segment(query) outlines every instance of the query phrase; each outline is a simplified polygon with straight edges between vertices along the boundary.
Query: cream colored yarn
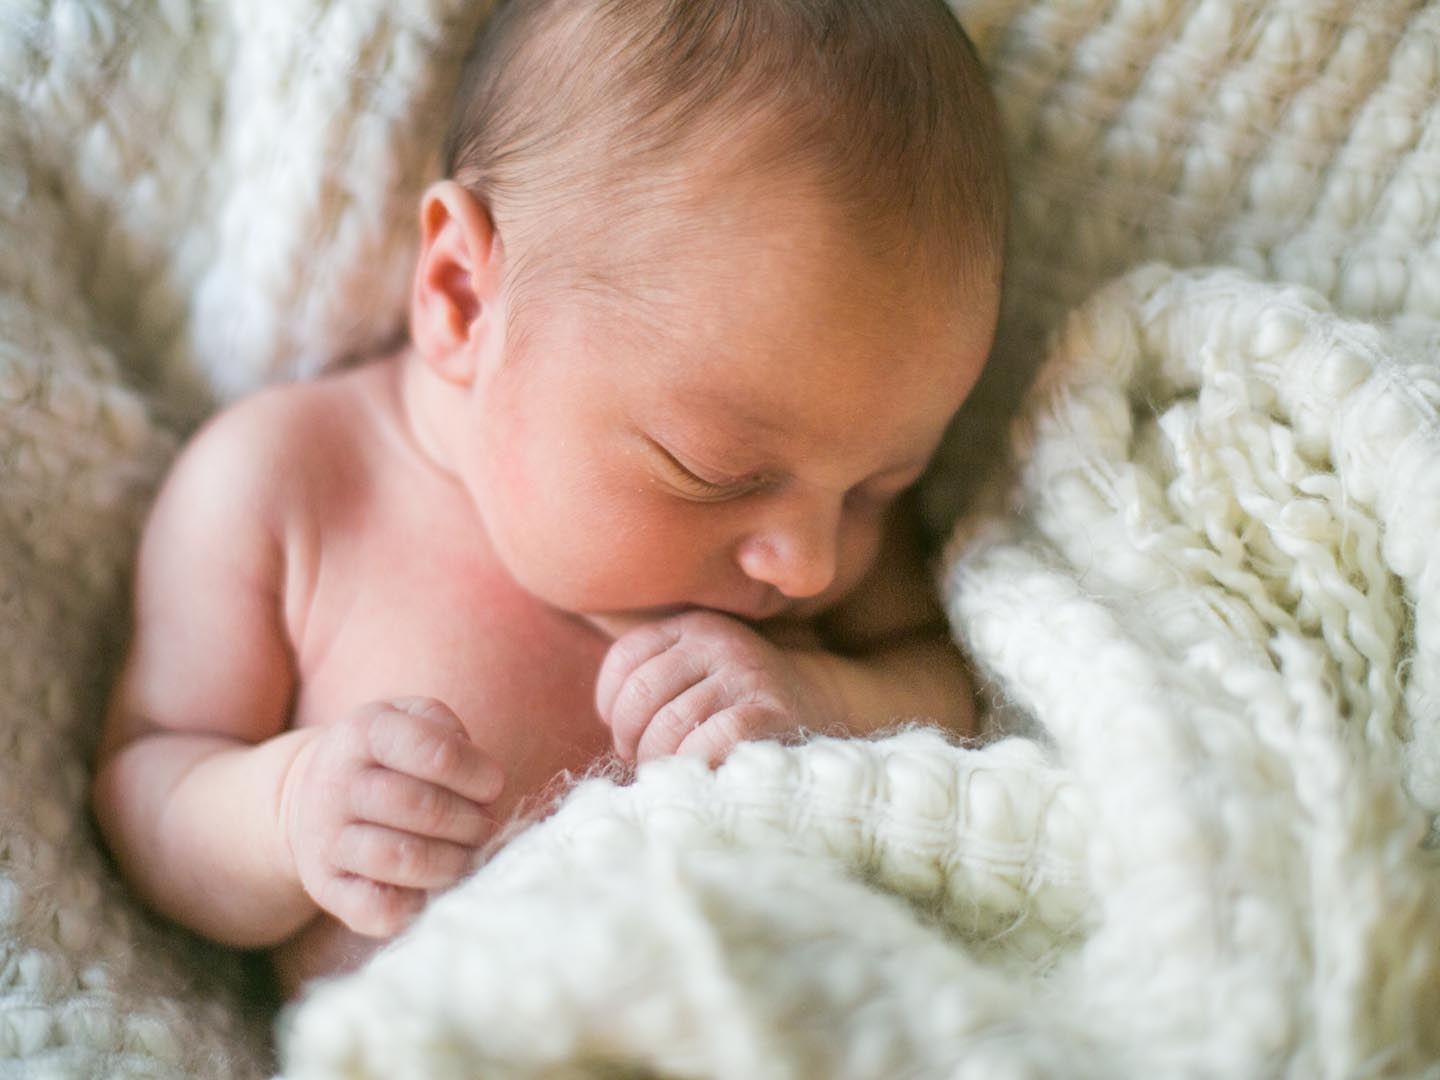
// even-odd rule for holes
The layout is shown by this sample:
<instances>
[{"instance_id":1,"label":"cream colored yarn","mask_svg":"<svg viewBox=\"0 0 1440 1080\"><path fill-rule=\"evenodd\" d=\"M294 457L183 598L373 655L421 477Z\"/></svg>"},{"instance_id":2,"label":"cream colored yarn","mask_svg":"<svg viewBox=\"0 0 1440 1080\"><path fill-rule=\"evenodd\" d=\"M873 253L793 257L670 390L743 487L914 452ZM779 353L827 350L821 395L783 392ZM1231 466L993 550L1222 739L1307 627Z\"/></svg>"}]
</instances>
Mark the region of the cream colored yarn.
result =
<instances>
[{"instance_id":1,"label":"cream colored yarn","mask_svg":"<svg viewBox=\"0 0 1440 1080\"><path fill-rule=\"evenodd\" d=\"M299 1013L288 1041L289 1077L550 1076L560 1066L647 1065L668 1076L901 1076L940 1043L1007 1023L1057 939L1076 929L1085 906L1077 875L1084 842L1073 794L1033 743L1013 739L979 755L954 748L932 733L916 731L874 745L824 740L797 754L769 744L745 747L718 773L681 759L649 766L629 789L594 780L576 791L556 818L515 840L484 873L437 901L403 943L379 955L362 975L322 991ZM946 945L942 929L924 925L898 896L933 909L947 924L988 940L993 972ZM863 1009L876 1015L872 1032L838 1040L832 1016Z\"/></svg>"},{"instance_id":2,"label":"cream colored yarn","mask_svg":"<svg viewBox=\"0 0 1440 1080\"><path fill-rule=\"evenodd\" d=\"M1434 187L1440 144L1440 7L1422 0L1090 0L1029 4L1006 0L959 0L955 5L992 72L1012 151L1015 243L1009 269L1013 304L1025 306L1027 321L1049 323L1105 279L1144 259L1162 259L1174 265L1230 264L1261 278L1309 285L1355 316L1384 321L1402 313L1440 319L1440 193Z\"/></svg>"},{"instance_id":3,"label":"cream colored yarn","mask_svg":"<svg viewBox=\"0 0 1440 1080\"><path fill-rule=\"evenodd\" d=\"M584 1053L720 1075L1438 1076L1434 859L1417 846L1437 802L1434 484L1440 2L1420 0L955 0L991 69L1008 128L1017 197L1000 382L1041 356L1041 337L1106 279L1144 261L1241 266L1258 280L1143 272L1100 294L1065 332L1018 435L1024 468L1009 511L976 516L953 541L944 584L953 619L988 674L998 710L1037 737L959 751L924 737L787 750L752 746L713 778L667 762L624 791L596 784L431 913L515 967L508 984L427 929L297 1014L288 1047L297 1076L387 1064L440 1077L488 1060L493 1075L585 1075ZM224 397L378 347L400 327L416 196L432 168L445 99L485 2L346 0L0 0L0 1077L258 1077L271 1069L228 963L148 921L104 864L84 809L88 757L124 611L125 577L148 496L188 424ZM982 407L953 444L953 468L992 453ZM942 470L927 492L942 522L963 485ZM353 1021L368 1016L394 1048L446 1031L400 1062ZM1259 280L1312 285L1346 321L1313 296L1267 289ZM371 985L406 995L377 1013ZM407 950L436 966L426 989Z\"/></svg>"},{"instance_id":4,"label":"cream colored yarn","mask_svg":"<svg viewBox=\"0 0 1440 1080\"><path fill-rule=\"evenodd\" d=\"M996 360L946 450L948 481L925 492L937 528L955 517L970 486L966 478L990 468L1020 384L1042 354L1044 335L1060 316L1109 278L1147 259L1179 266L1230 265L1263 279L1310 285L1344 313L1384 323L1399 317L1440 319L1440 3L1423 0L953 0L990 71L1008 136L1013 197L1005 311Z\"/></svg>"},{"instance_id":5,"label":"cream colored yarn","mask_svg":"<svg viewBox=\"0 0 1440 1080\"><path fill-rule=\"evenodd\" d=\"M1440 1062L1440 860L1419 846L1439 802L1440 552L1433 540L1440 517L1440 365L1389 356L1387 339L1372 328L1328 317L1316 295L1265 288L1237 273L1183 276L1156 267L1129 275L1068 320L1021 430L1023 516L992 519L959 536L949 580L953 614L1011 694L1042 717L1072 769L1091 778L1097 812L1090 871L1106 915L1087 946L1098 974L1111 962L1127 971L1091 983L1090 1005L1133 1027L1142 992L1162 1039L1199 1021L1207 1032L1194 1057L1212 1075L1261 1075L1278 1056L1300 1075L1431 1075ZM1403 794L1407 777L1420 806Z\"/></svg>"},{"instance_id":6,"label":"cream colored yarn","mask_svg":"<svg viewBox=\"0 0 1440 1080\"><path fill-rule=\"evenodd\" d=\"M439 108L482 6L458 1L396 5L377 2L132 3L125 0L0 0L0 1078L257 1077L269 1072L268 1015L243 1010L236 963L146 919L104 861L87 813L88 764L126 610L124 596L137 530L155 484L179 441L169 424L213 408L212 394L315 368L323 358L395 329L415 190L438 138Z\"/></svg>"},{"instance_id":7,"label":"cream colored yarn","mask_svg":"<svg viewBox=\"0 0 1440 1080\"><path fill-rule=\"evenodd\" d=\"M291 1018L284 1056L289 1078L591 1075L607 1067L711 1077L1266 1076L1436 1076L1440 1060L1440 857L1421 846L1439 798L1440 562L1440 364L1407 365L1390 356L1384 334L1333 316L1316 294L1268 287L1233 271L1188 275L1153 266L1120 279L1067 320L1017 431L1020 480L1004 508L969 520L955 536L944 582L956 628L997 691L1040 722L1052 750L1019 738L965 751L918 732L876 742L746 747L714 774L683 760L648 766L630 789L592 781L476 876L433 905L411 932L354 976L320 986Z\"/></svg>"}]
</instances>

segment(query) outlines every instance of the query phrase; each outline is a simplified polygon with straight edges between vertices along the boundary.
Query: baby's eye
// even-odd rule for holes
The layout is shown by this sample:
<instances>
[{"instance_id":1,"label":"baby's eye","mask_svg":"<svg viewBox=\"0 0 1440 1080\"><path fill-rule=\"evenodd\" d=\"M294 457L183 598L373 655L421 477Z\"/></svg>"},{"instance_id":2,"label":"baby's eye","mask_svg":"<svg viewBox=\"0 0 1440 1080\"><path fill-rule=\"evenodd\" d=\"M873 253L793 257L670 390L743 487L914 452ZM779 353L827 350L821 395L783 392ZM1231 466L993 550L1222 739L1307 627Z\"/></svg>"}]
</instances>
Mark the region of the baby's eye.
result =
<instances>
[{"instance_id":1,"label":"baby's eye","mask_svg":"<svg viewBox=\"0 0 1440 1080\"><path fill-rule=\"evenodd\" d=\"M743 482L739 483L719 484L705 480L682 466L677 472L676 477L679 486L686 489L687 493L706 501L721 501L739 496L751 490L751 486Z\"/></svg>"},{"instance_id":2,"label":"baby's eye","mask_svg":"<svg viewBox=\"0 0 1440 1080\"><path fill-rule=\"evenodd\" d=\"M763 485L763 478L752 476L727 478L702 476L694 467L686 465L672 452L659 443L654 443L670 475L670 480L690 497L704 501L723 501L749 494Z\"/></svg>"}]
</instances>

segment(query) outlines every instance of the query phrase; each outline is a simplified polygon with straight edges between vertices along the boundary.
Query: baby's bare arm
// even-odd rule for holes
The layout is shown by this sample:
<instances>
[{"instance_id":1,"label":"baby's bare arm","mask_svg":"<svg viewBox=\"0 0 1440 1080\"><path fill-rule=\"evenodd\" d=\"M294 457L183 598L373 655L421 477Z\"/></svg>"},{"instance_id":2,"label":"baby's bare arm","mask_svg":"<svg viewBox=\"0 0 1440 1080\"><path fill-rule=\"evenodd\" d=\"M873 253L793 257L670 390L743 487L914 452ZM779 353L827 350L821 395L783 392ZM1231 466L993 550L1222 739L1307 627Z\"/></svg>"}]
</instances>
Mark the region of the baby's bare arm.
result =
<instances>
[{"instance_id":1,"label":"baby's bare arm","mask_svg":"<svg viewBox=\"0 0 1440 1080\"><path fill-rule=\"evenodd\" d=\"M824 651L804 651L791 658L818 683L829 687L829 697L836 702L834 717L851 734L864 735L904 720L934 721L959 736L973 736L977 730L973 689L963 660L949 639L926 633L858 655L845 655Z\"/></svg>"},{"instance_id":2,"label":"baby's bare arm","mask_svg":"<svg viewBox=\"0 0 1440 1080\"><path fill-rule=\"evenodd\" d=\"M107 717L93 799L98 822L133 888L158 911L222 943L255 948L288 940L323 909L359 933L384 937L399 931L431 892L448 886L469 870L474 852L495 829L488 808L505 781L499 765L471 742L461 722L442 702L421 698L371 702L317 725L287 732L297 678L284 618L287 558L310 562L315 539L306 529L326 467L326 417L298 389L261 394L217 418L182 454L157 501L140 548L133 640Z\"/></svg>"},{"instance_id":3,"label":"baby's bare arm","mask_svg":"<svg viewBox=\"0 0 1440 1080\"><path fill-rule=\"evenodd\" d=\"M143 536L136 577L133 637L104 725L93 797L96 819L123 871L139 894L159 911L218 941L247 947L274 943L297 931L317 910L296 875L279 822L285 779L297 752L314 737L314 730L286 731L295 678L280 608L283 568L278 510L285 484L283 416L268 399L232 409L211 423L182 453L160 493Z\"/></svg>"},{"instance_id":4,"label":"baby's bare arm","mask_svg":"<svg viewBox=\"0 0 1440 1080\"><path fill-rule=\"evenodd\" d=\"M974 695L966 663L950 637L946 619L925 564L912 505L903 501L893 512L884 547L875 567L852 595L817 621L816 629L824 650L799 650L794 657L832 690L842 722L859 735L907 717L936 720L959 735L974 735L976 726Z\"/></svg>"}]
</instances>

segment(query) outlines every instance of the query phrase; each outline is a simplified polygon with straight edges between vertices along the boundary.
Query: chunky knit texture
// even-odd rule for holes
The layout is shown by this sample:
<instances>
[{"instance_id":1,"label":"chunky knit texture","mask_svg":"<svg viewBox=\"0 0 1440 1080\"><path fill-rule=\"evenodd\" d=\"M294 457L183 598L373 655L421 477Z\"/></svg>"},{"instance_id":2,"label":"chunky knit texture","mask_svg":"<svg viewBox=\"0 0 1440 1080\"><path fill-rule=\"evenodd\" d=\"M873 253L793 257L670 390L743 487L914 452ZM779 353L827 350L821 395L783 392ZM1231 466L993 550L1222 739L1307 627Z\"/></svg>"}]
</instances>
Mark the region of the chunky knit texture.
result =
<instances>
[{"instance_id":1,"label":"chunky knit texture","mask_svg":"<svg viewBox=\"0 0 1440 1080\"><path fill-rule=\"evenodd\" d=\"M324 359L378 340L399 327L416 193L437 150L444 102L482 5L455 0L426 3L132 3L125 0L0 0L0 1077L248 1077L266 1073L269 1017L236 992L247 980L234 960L154 923L133 903L105 860L87 812L89 764L126 614L125 589L140 521L183 426L214 406L213 394L237 392L264 379L313 372Z\"/></svg>"},{"instance_id":2,"label":"chunky knit texture","mask_svg":"<svg viewBox=\"0 0 1440 1080\"><path fill-rule=\"evenodd\" d=\"M1110 277L1140 262L1159 259L1176 266L1229 265L1260 278L1309 285L1347 314L1380 322L1440 318L1440 4L1425 0L962 0L955 5L990 68L1009 141L1014 200L1005 315L995 358L945 453L949 475L959 479L987 471L1025 375L1044 353L1043 336L1060 316ZM954 518L970 488L958 479L925 492L938 529Z\"/></svg>"},{"instance_id":3,"label":"chunky knit texture","mask_svg":"<svg viewBox=\"0 0 1440 1080\"><path fill-rule=\"evenodd\" d=\"M746 747L719 773L659 762L625 790L596 780L428 913L413 934L288 1017L285 1070L297 1076L576 1075L604 1062L639 1062L680 1075L1440 1075L1440 870L1421 842L1440 805L1438 346L1440 342L1440 3L1402 0L956 0L992 72L1009 131L1017 204L1000 360L927 494L944 523L1006 395L1062 315L1114 274L1148 260L1236 265L1253 278L1144 269L1109 286L1061 326L1015 432L1018 467L953 535L941 583L956 628L985 674L994 719L1029 734L960 750L919 732L873 743ZM220 399L381 345L400 328L418 190L433 168L444 102L485 3L282 0L224 3L0 0L0 1076L258 1077L271 1068L238 964L145 917L104 861L85 809L88 763L125 613L124 586L147 499L185 429Z\"/></svg>"},{"instance_id":4,"label":"chunky knit texture","mask_svg":"<svg viewBox=\"0 0 1440 1080\"><path fill-rule=\"evenodd\" d=\"M715 774L688 760L648 765L630 789L595 780L440 902L360 974L321 985L288 1021L290 1077L550 1076L567 1066L649 1068L663 1074L730 1077L1249 1076L1435 1076L1440 1062L1440 858L1422 845L1440 798L1440 546L1440 363L1407 363L1374 328L1336 318L1312 292L1268 287L1233 271L1191 275L1150 266L1119 280L1067 320L1017 429L1019 481L992 513L975 513L956 532L943 578L955 628L998 694L1039 723L1044 741L1013 738L967 751L920 732L874 741L743 747Z\"/></svg>"}]
</instances>

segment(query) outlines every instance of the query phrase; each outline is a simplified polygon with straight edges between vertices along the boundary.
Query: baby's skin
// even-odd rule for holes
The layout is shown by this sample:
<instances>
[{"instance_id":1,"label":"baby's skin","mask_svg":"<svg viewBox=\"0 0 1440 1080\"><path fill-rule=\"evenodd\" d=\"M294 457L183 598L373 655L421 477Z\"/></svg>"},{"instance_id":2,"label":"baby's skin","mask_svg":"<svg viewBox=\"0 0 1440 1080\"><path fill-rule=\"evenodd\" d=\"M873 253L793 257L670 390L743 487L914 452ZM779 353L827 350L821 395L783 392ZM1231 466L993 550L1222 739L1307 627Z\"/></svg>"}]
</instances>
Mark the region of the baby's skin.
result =
<instances>
[{"instance_id":1,"label":"baby's skin","mask_svg":"<svg viewBox=\"0 0 1440 1080\"><path fill-rule=\"evenodd\" d=\"M261 392L216 416L182 452L157 500L142 542L135 588L134 636L106 719L95 789L96 816L127 878L153 908L224 944L270 948L287 997L311 977L350 967L476 865L477 853L509 817L610 752L635 763L682 752L718 763L738 741L815 730L864 734L906 717L926 717L966 734L974 721L970 692L906 524L903 494L918 478L983 366L998 299L988 286L961 301L921 291L897 266L861 252L822 210L766 192L698 191L684 253L668 248L664 302L634 316L599 315L583 303L536 305L524 334L507 341L505 247L492 219L465 190L447 180L426 192L407 345L342 375Z\"/></svg>"}]
</instances>

